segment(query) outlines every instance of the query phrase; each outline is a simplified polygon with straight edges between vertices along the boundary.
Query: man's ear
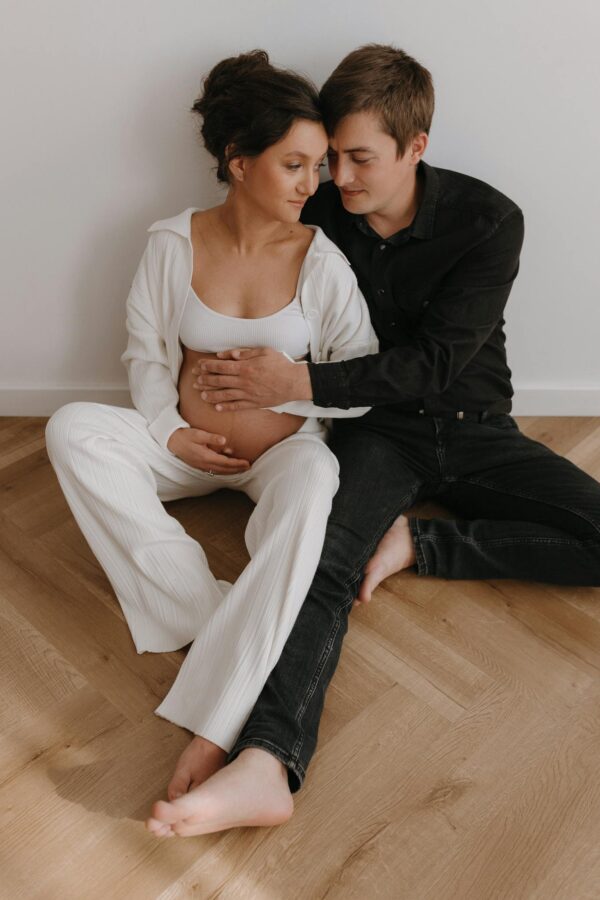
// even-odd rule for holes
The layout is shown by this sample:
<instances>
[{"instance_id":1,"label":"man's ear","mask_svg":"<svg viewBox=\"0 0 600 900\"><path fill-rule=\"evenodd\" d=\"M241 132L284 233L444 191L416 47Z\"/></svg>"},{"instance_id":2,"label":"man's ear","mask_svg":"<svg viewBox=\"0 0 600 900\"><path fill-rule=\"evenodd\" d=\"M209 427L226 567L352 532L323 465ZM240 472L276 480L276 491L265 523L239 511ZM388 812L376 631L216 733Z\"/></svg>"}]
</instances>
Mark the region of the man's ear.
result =
<instances>
[{"instance_id":1,"label":"man's ear","mask_svg":"<svg viewBox=\"0 0 600 900\"><path fill-rule=\"evenodd\" d=\"M412 139L410 148L411 154L411 163L416 166L424 154L429 142L428 136L425 132L421 132Z\"/></svg>"}]
</instances>

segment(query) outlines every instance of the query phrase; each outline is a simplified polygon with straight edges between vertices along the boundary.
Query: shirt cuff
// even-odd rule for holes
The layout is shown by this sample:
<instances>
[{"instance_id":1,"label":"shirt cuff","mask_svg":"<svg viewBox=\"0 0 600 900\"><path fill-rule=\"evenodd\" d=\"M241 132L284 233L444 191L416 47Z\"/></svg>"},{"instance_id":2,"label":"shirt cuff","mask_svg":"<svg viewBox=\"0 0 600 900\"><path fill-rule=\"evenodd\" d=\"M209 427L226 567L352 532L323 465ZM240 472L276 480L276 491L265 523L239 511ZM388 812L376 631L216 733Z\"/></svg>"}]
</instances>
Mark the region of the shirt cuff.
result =
<instances>
[{"instance_id":1,"label":"shirt cuff","mask_svg":"<svg viewBox=\"0 0 600 900\"><path fill-rule=\"evenodd\" d=\"M153 422L149 424L148 429L153 438L165 449L167 449L167 443L172 433L176 430L183 427L189 428L190 426L179 414L177 410L173 405L165 408Z\"/></svg>"},{"instance_id":2,"label":"shirt cuff","mask_svg":"<svg viewBox=\"0 0 600 900\"><path fill-rule=\"evenodd\" d=\"M309 374L311 382L313 397L313 401L316 406L328 408L333 407L344 409L349 409L351 405L349 394L350 384L345 361L329 363L308 363Z\"/></svg>"}]
</instances>

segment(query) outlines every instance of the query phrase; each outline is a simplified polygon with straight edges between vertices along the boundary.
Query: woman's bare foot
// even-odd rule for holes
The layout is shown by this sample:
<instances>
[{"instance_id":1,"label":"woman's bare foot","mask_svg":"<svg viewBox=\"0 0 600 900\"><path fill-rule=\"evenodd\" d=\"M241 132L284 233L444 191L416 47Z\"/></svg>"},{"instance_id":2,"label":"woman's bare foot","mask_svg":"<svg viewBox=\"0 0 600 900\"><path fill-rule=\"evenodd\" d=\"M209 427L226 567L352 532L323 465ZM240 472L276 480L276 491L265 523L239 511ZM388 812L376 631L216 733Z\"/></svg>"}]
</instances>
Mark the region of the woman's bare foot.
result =
<instances>
[{"instance_id":1,"label":"woman's bare foot","mask_svg":"<svg viewBox=\"0 0 600 900\"><path fill-rule=\"evenodd\" d=\"M158 801L152 808L152 816L147 820L146 828L158 836L184 836L199 835L244 826L270 826L284 823L291 817L293 810L293 799L289 788L286 768L278 759L267 752L257 748L247 748L231 763L218 771L204 783L171 802Z\"/></svg>"},{"instance_id":2,"label":"woman's bare foot","mask_svg":"<svg viewBox=\"0 0 600 900\"><path fill-rule=\"evenodd\" d=\"M371 599L372 592L385 578L414 564L416 560L414 544L407 517L401 514L394 522L379 543L374 555L366 565L364 577L356 603L368 603Z\"/></svg>"},{"instance_id":3,"label":"woman's bare foot","mask_svg":"<svg viewBox=\"0 0 600 900\"><path fill-rule=\"evenodd\" d=\"M173 776L167 788L167 798L172 801L204 782L225 765L227 754L222 748L210 741L200 736L195 736L178 759Z\"/></svg>"}]
</instances>

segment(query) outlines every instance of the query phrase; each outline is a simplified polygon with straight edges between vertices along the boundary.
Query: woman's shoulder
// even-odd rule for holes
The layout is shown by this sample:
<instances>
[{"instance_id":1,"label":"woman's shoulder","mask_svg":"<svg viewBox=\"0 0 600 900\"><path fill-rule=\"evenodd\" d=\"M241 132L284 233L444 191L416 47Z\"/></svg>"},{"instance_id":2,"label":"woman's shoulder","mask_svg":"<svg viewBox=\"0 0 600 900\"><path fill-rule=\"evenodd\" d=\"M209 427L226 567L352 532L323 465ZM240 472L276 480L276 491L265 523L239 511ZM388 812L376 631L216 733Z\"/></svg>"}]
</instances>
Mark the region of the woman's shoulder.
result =
<instances>
[{"instance_id":1,"label":"woman's shoulder","mask_svg":"<svg viewBox=\"0 0 600 900\"><path fill-rule=\"evenodd\" d=\"M312 225L303 226L313 232L314 236L310 244L309 251L310 252L323 260L341 260L348 266L350 265L349 261L342 251L325 233L319 226Z\"/></svg>"},{"instance_id":2,"label":"woman's shoulder","mask_svg":"<svg viewBox=\"0 0 600 900\"><path fill-rule=\"evenodd\" d=\"M347 297L356 287L356 278L349 261L340 249L325 234L318 226L310 226L314 235L303 265L301 283L301 289L304 293L304 299L313 303L324 312L327 308L337 307L342 299Z\"/></svg>"},{"instance_id":3,"label":"woman's shoulder","mask_svg":"<svg viewBox=\"0 0 600 900\"><path fill-rule=\"evenodd\" d=\"M191 207L174 216L156 221L148 228L148 232L152 234L164 232L169 233L176 234L189 239L191 235L192 221L196 214L203 211L195 207Z\"/></svg>"}]
</instances>

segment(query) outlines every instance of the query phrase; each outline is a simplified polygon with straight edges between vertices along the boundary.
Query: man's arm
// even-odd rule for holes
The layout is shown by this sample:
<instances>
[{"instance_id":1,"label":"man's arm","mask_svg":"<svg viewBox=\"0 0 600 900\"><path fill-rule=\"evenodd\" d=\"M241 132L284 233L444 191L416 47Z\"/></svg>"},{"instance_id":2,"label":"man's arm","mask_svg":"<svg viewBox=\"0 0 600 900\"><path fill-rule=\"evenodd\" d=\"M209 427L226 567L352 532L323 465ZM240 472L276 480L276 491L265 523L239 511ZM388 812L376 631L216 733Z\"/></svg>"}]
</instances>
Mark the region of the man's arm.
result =
<instances>
[{"instance_id":1,"label":"man's arm","mask_svg":"<svg viewBox=\"0 0 600 900\"><path fill-rule=\"evenodd\" d=\"M378 354L327 365L308 365L314 401L322 406L382 405L442 393L450 386L481 348L500 321L518 269L524 230L522 212L516 208L499 225L491 236L465 254L448 275L428 304L417 332L405 342Z\"/></svg>"},{"instance_id":2,"label":"man's arm","mask_svg":"<svg viewBox=\"0 0 600 900\"><path fill-rule=\"evenodd\" d=\"M466 253L448 274L426 308L418 331L404 342L384 352L339 361L304 364L308 372L295 373L291 367L298 365L271 351L244 351L241 362L206 363L203 384L209 387L205 399L232 409L280 405L287 401L306 399L309 376L313 403L326 411L331 407L346 409L390 404L442 393L450 386L485 343L500 321L518 269L524 230L522 212L516 208L500 222L491 235Z\"/></svg>"}]
</instances>

